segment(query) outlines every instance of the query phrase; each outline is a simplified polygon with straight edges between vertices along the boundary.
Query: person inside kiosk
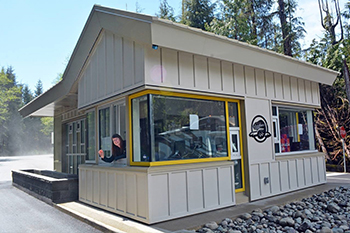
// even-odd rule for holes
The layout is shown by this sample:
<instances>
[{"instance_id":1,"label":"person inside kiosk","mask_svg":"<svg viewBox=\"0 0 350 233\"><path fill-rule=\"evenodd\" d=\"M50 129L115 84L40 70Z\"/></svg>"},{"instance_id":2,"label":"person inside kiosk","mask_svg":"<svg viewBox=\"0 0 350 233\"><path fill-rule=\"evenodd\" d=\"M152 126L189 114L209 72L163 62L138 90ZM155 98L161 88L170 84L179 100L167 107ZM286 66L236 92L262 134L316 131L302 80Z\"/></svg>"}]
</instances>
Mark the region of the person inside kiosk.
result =
<instances>
[{"instance_id":1,"label":"person inside kiosk","mask_svg":"<svg viewBox=\"0 0 350 233\"><path fill-rule=\"evenodd\" d=\"M121 159L126 158L125 142L119 134L114 134L112 137L112 151L111 156L105 156L105 154L103 150L102 149L98 151L98 153L102 160L109 163L113 162L113 161Z\"/></svg>"}]
</instances>

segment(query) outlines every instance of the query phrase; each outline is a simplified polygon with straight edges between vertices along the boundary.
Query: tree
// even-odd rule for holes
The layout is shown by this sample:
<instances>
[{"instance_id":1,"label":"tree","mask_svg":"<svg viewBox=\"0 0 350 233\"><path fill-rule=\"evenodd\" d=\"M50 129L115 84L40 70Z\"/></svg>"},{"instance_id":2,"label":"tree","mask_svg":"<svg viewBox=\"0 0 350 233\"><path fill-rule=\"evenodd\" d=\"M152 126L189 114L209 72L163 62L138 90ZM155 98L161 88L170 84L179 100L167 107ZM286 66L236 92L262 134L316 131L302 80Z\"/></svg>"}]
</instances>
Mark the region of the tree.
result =
<instances>
[{"instance_id":1,"label":"tree","mask_svg":"<svg viewBox=\"0 0 350 233\"><path fill-rule=\"evenodd\" d=\"M6 71L2 67L0 74L0 154L11 155L15 153L20 150L20 145L18 142L20 141L21 125L21 119L17 110L21 103L21 86L16 84L16 79L13 68L9 67Z\"/></svg>"},{"instance_id":2,"label":"tree","mask_svg":"<svg viewBox=\"0 0 350 233\"><path fill-rule=\"evenodd\" d=\"M267 48L273 48L273 41L275 33L274 28L273 15L271 11L273 4L272 0L242 0L244 1L236 0L222 0L219 4L221 11L206 28L208 31L252 44Z\"/></svg>"},{"instance_id":3,"label":"tree","mask_svg":"<svg viewBox=\"0 0 350 233\"><path fill-rule=\"evenodd\" d=\"M213 19L214 18L214 14L215 4L212 4L210 0L183 0L182 3L182 12L181 23L185 24L192 27L199 28L203 30L205 30L205 25L207 24L209 25Z\"/></svg>"},{"instance_id":4,"label":"tree","mask_svg":"<svg viewBox=\"0 0 350 233\"><path fill-rule=\"evenodd\" d=\"M162 0L161 2L160 0L159 13L155 15L159 18L170 20L174 22L176 21L174 14L174 8L169 5L167 1L168 0Z\"/></svg>"},{"instance_id":5,"label":"tree","mask_svg":"<svg viewBox=\"0 0 350 233\"><path fill-rule=\"evenodd\" d=\"M36 88L34 92L34 96L37 97L43 93L43 88L42 81L39 79L35 87Z\"/></svg>"},{"instance_id":6,"label":"tree","mask_svg":"<svg viewBox=\"0 0 350 233\"><path fill-rule=\"evenodd\" d=\"M295 17L295 15L297 4L295 0L278 0L278 10L276 13L278 16L280 23L282 35L283 43L283 54L290 56L298 56L301 51L301 46L298 40L304 37L305 29L303 28L304 24L299 17Z\"/></svg>"},{"instance_id":7,"label":"tree","mask_svg":"<svg viewBox=\"0 0 350 233\"><path fill-rule=\"evenodd\" d=\"M24 105L30 102L34 98L28 86L29 85L24 85L22 91L22 101Z\"/></svg>"}]
</instances>

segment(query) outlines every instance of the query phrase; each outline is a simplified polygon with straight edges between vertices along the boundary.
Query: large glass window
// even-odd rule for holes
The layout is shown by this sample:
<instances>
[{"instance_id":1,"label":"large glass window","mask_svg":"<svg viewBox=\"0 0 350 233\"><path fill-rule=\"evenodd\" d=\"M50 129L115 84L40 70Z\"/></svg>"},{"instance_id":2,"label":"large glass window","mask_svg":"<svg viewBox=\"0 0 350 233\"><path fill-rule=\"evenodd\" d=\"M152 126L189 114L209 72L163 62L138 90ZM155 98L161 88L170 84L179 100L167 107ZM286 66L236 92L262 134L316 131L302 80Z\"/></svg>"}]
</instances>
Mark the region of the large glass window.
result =
<instances>
[{"instance_id":1,"label":"large glass window","mask_svg":"<svg viewBox=\"0 0 350 233\"><path fill-rule=\"evenodd\" d=\"M225 115L225 102L221 101L197 99L157 95L145 95L132 100L133 130L133 158L134 162L145 161L153 162L158 161L181 160L188 159L224 157L228 157L228 151Z\"/></svg>"},{"instance_id":2,"label":"large glass window","mask_svg":"<svg viewBox=\"0 0 350 233\"><path fill-rule=\"evenodd\" d=\"M280 153L295 152L300 151L315 150L314 130L313 125L313 116L311 110L297 109L273 106L273 129L275 145L275 152Z\"/></svg>"}]
</instances>

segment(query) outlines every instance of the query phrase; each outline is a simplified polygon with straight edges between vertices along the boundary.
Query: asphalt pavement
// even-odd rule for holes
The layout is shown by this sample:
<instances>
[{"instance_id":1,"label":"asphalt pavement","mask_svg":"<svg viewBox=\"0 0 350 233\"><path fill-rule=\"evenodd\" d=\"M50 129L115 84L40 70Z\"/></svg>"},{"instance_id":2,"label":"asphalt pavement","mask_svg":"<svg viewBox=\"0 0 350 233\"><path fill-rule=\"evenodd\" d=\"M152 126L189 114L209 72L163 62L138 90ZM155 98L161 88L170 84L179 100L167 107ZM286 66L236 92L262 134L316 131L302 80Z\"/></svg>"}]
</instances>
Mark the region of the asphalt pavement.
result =
<instances>
[{"instance_id":1,"label":"asphalt pavement","mask_svg":"<svg viewBox=\"0 0 350 233\"><path fill-rule=\"evenodd\" d=\"M44 202L39 200L28 194L12 186L11 170L25 169L29 169L33 168L38 169L45 169L52 170L53 156L51 155L20 156L10 157L0 157L0 233L35 233L43 232L48 233L60 233L64 232L75 233L85 232L98 233L103 232L88 224L75 218Z\"/></svg>"}]
</instances>

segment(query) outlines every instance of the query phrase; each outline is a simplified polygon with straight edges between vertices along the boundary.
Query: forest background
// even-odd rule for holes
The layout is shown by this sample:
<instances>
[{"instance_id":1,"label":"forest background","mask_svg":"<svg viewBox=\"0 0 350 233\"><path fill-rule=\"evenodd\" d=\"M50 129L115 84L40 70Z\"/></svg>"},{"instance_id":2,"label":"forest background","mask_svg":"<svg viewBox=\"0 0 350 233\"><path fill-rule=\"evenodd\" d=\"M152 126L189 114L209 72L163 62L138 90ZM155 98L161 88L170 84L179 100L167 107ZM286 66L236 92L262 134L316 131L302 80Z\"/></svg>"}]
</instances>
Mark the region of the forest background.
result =
<instances>
[{"instance_id":1,"label":"forest background","mask_svg":"<svg viewBox=\"0 0 350 233\"><path fill-rule=\"evenodd\" d=\"M311 9L320 11L320 23L324 29L323 37L313 39L311 43L306 49L302 49L300 42L305 36L306 32L302 18L296 16L298 0L219 0L214 3L209 0L182 0L181 15L175 15L173 7L168 4L167 0L161 0L159 6L158 17L187 25L254 45L266 49L338 71L339 75L332 86L321 85L321 109L315 111L315 129L319 151L326 152L328 163L343 164L342 143L338 128L344 126L349 135L345 140L346 152L349 156L350 146L350 110L349 106L350 86L347 79L348 75L348 65L350 61L350 40L349 36L350 28L350 1L345 2L344 6L340 6L338 0L318 0L320 9ZM22 118L17 110L44 92L41 80L38 81L33 92L26 84L18 83L14 67L1 67L0 76L0 156L8 156L22 154L35 154L52 152L52 142L53 121L51 117L38 118ZM53 85L61 80L62 74L58 74L57 77L53 77ZM136 12L142 13L142 7L136 2Z\"/></svg>"}]
</instances>

